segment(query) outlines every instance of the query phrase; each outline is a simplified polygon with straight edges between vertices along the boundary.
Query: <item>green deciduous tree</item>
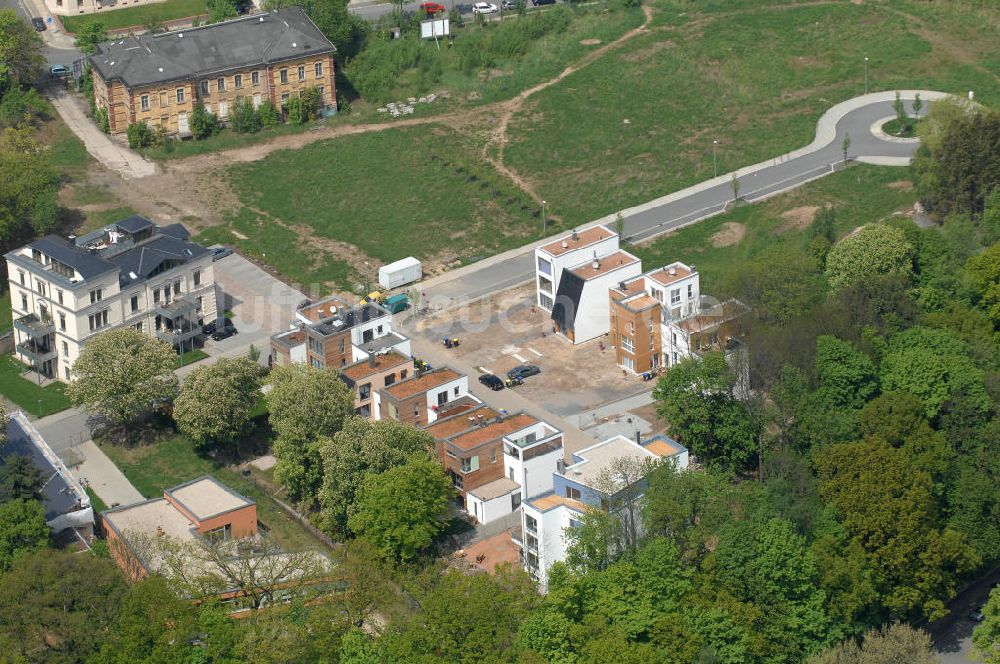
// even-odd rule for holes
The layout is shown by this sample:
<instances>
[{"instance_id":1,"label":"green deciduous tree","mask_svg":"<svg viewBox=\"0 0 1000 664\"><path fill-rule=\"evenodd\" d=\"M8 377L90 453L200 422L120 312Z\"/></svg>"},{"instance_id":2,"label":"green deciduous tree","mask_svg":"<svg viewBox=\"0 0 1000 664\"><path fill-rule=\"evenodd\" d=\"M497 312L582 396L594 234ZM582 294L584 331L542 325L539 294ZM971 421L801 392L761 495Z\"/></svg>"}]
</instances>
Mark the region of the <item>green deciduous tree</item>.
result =
<instances>
[{"instance_id":1,"label":"green deciduous tree","mask_svg":"<svg viewBox=\"0 0 1000 664\"><path fill-rule=\"evenodd\" d=\"M37 500L45 481L40 472L34 465L28 455L13 454L6 457L0 467L0 504L16 499L31 500Z\"/></svg>"},{"instance_id":2,"label":"green deciduous tree","mask_svg":"<svg viewBox=\"0 0 1000 664\"><path fill-rule=\"evenodd\" d=\"M683 443L705 464L735 471L746 470L755 464L757 456L757 444L754 426L745 408L734 396L736 378L723 353L706 353L703 358L689 358L682 361L663 376L654 391L658 415L669 423L671 434Z\"/></svg>"},{"instance_id":3,"label":"green deciduous tree","mask_svg":"<svg viewBox=\"0 0 1000 664\"><path fill-rule=\"evenodd\" d=\"M360 488L367 476L383 473L391 468L403 465L416 453L429 457L434 445L433 437L416 427L391 419L385 419L373 422L365 418L350 418L342 429L321 444L323 483L320 498L328 531L332 533L343 533L347 527L348 518L353 512Z\"/></svg>"},{"instance_id":4,"label":"green deciduous tree","mask_svg":"<svg viewBox=\"0 0 1000 664\"><path fill-rule=\"evenodd\" d=\"M238 98L234 105L229 118L229 123L232 129L239 133L253 133L261 130L261 120L259 115L252 102L244 98Z\"/></svg>"},{"instance_id":5,"label":"green deciduous tree","mask_svg":"<svg viewBox=\"0 0 1000 664\"><path fill-rule=\"evenodd\" d=\"M209 10L209 14L206 23L215 23L238 17L237 0L205 0Z\"/></svg>"},{"instance_id":6,"label":"green deciduous tree","mask_svg":"<svg viewBox=\"0 0 1000 664\"><path fill-rule=\"evenodd\" d=\"M109 37L105 25L99 21L88 21L83 24L76 36L75 45L78 48L85 54L92 54L96 52L97 45L103 42L108 41Z\"/></svg>"},{"instance_id":7,"label":"green deciduous tree","mask_svg":"<svg viewBox=\"0 0 1000 664\"><path fill-rule=\"evenodd\" d=\"M752 317L770 323L782 323L805 314L823 298L825 287L820 265L815 258L789 244L780 244L765 249L744 264L722 288L723 292L732 294L750 307Z\"/></svg>"},{"instance_id":8,"label":"green deciduous tree","mask_svg":"<svg viewBox=\"0 0 1000 664\"><path fill-rule=\"evenodd\" d=\"M974 629L972 638L974 647L974 654L978 660L988 664L1000 664L1000 590L994 588L991 592L988 600L982 611L984 616L982 623Z\"/></svg>"},{"instance_id":9,"label":"green deciduous tree","mask_svg":"<svg viewBox=\"0 0 1000 664\"><path fill-rule=\"evenodd\" d=\"M191 438L199 448L233 443L246 432L250 424L252 411L260 394L260 366L246 357L223 358L214 364L197 368L185 378L184 383L174 403L174 418L180 430Z\"/></svg>"},{"instance_id":10,"label":"green deciduous tree","mask_svg":"<svg viewBox=\"0 0 1000 664\"><path fill-rule=\"evenodd\" d=\"M268 382L272 387L268 395L269 421L277 436L274 447L274 452L277 460L275 478L287 487L295 500L314 500L321 485L320 439L336 434L353 414L354 396L334 370L314 368L304 364L274 367Z\"/></svg>"},{"instance_id":11,"label":"green deciduous tree","mask_svg":"<svg viewBox=\"0 0 1000 664\"><path fill-rule=\"evenodd\" d=\"M5 8L0 11L0 96L4 95L9 89L33 83L42 71L45 61L42 53L43 41L39 34L33 30L29 24L18 16L14 9Z\"/></svg>"},{"instance_id":12,"label":"green deciduous tree","mask_svg":"<svg viewBox=\"0 0 1000 664\"><path fill-rule=\"evenodd\" d=\"M841 408L860 408L874 396L878 389L878 384L875 366L867 356L859 352L849 343L828 335L822 335L817 340L816 367L817 377L821 387L826 390L832 403Z\"/></svg>"},{"instance_id":13,"label":"green deciduous tree","mask_svg":"<svg viewBox=\"0 0 1000 664\"><path fill-rule=\"evenodd\" d=\"M190 661L194 659L199 648L193 644L198 632L196 607L188 601L180 598L165 577L153 576L136 583L128 589L121 601L117 622L102 645L99 660L108 664L167 663Z\"/></svg>"},{"instance_id":14,"label":"green deciduous tree","mask_svg":"<svg viewBox=\"0 0 1000 664\"><path fill-rule=\"evenodd\" d=\"M403 465L392 468L380 474L369 474L361 484L354 511L348 519L348 526L356 535L368 539L392 560L409 561L428 548L437 534L443 529L453 490L450 482L437 461L418 456L411 459Z\"/></svg>"},{"instance_id":15,"label":"green deciduous tree","mask_svg":"<svg viewBox=\"0 0 1000 664\"><path fill-rule=\"evenodd\" d=\"M721 474L710 470L703 472L683 472L667 466L663 466L650 473L644 498L643 523L649 533L661 535L675 544L686 560L698 560L705 554L721 527L730 519L736 503L736 492L728 479Z\"/></svg>"},{"instance_id":16,"label":"green deciduous tree","mask_svg":"<svg viewBox=\"0 0 1000 664\"><path fill-rule=\"evenodd\" d=\"M258 110L258 113L260 118L262 127L269 129L277 126L279 119L277 110L274 104L269 100L264 100Z\"/></svg>"},{"instance_id":17,"label":"green deciduous tree","mask_svg":"<svg viewBox=\"0 0 1000 664\"><path fill-rule=\"evenodd\" d=\"M126 133L130 149L140 149L148 147L154 144L156 139L155 134L146 122L138 122L130 124L127 128Z\"/></svg>"},{"instance_id":18,"label":"green deciduous tree","mask_svg":"<svg viewBox=\"0 0 1000 664\"><path fill-rule=\"evenodd\" d=\"M834 290L840 290L848 286L863 282L875 276L886 275L911 275L913 266L913 249L901 230L885 224L871 224L842 240L832 247L826 259L826 272L830 287Z\"/></svg>"},{"instance_id":19,"label":"green deciduous tree","mask_svg":"<svg viewBox=\"0 0 1000 664\"><path fill-rule=\"evenodd\" d=\"M44 509L39 501L17 498L0 504L0 573L9 569L13 561L20 557L32 554L47 546L49 538L49 530L46 523Z\"/></svg>"},{"instance_id":20,"label":"green deciduous tree","mask_svg":"<svg viewBox=\"0 0 1000 664\"><path fill-rule=\"evenodd\" d=\"M195 140L201 140L209 137L217 133L219 129L218 120L216 115L208 112L205 108L201 102L195 104L189 120L189 127Z\"/></svg>"},{"instance_id":21,"label":"green deciduous tree","mask_svg":"<svg viewBox=\"0 0 1000 664\"><path fill-rule=\"evenodd\" d=\"M0 180L0 241L8 247L14 243L51 230L56 225L58 208L57 196L60 182L58 175L49 162L44 149L24 130L5 128L0 133L0 171L6 175Z\"/></svg>"},{"instance_id":22,"label":"green deciduous tree","mask_svg":"<svg viewBox=\"0 0 1000 664\"><path fill-rule=\"evenodd\" d=\"M860 644L852 640L848 640L808 660L808 664L896 664L902 662L909 664L939 664L941 658L933 649L931 638L927 633L904 624L895 623L884 628L875 627L865 633Z\"/></svg>"},{"instance_id":23,"label":"green deciduous tree","mask_svg":"<svg viewBox=\"0 0 1000 664\"><path fill-rule=\"evenodd\" d=\"M171 400L176 393L177 379L173 372L178 356L169 344L130 328L123 328L98 334L88 340L73 367L75 380L66 390L75 404L84 406L116 424L124 425L151 411L156 404Z\"/></svg>"}]
</instances>

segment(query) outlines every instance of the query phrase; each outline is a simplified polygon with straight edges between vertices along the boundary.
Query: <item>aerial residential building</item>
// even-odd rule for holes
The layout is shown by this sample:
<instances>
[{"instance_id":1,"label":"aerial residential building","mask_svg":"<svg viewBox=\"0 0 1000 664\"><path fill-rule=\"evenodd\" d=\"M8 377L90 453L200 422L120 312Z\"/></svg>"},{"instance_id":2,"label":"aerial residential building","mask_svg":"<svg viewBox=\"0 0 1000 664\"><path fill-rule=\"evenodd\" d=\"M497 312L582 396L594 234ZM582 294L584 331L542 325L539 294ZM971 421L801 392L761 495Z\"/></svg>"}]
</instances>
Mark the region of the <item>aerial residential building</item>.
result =
<instances>
[{"instance_id":1,"label":"aerial residential building","mask_svg":"<svg viewBox=\"0 0 1000 664\"><path fill-rule=\"evenodd\" d=\"M744 331L742 317L749 309L736 299L721 303L702 298L700 290L700 276L694 267L676 262L621 282L609 290L610 314L610 344L615 348L617 364L630 372L641 373L675 365L685 358L711 350L717 350L732 354L738 351Z\"/></svg>"},{"instance_id":2,"label":"aerial residential building","mask_svg":"<svg viewBox=\"0 0 1000 664\"><path fill-rule=\"evenodd\" d=\"M556 331L578 344L608 333L608 289L616 283L633 278L641 273L641 264L638 258L620 249L618 236L605 226L597 225L569 235L559 240L535 249L536 303L550 314Z\"/></svg>"},{"instance_id":3,"label":"aerial residential building","mask_svg":"<svg viewBox=\"0 0 1000 664\"><path fill-rule=\"evenodd\" d=\"M434 370L416 374L404 380L381 387L379 391L380 419L391 418L417 426L423 427L435 421L440 411L448 410L449 403L461 399L469 394L467 376L447 367L441 367Z\"/></svg>"},{"instance_id":4,"label":"aerial residential building","mask_svg":"<svg viewBox=\"0 0 1000 664\"><path fill-rule=\"evenodd\" d=\"M102 331L129 326L168 342L180 350L191 345L202 330L202 324L217 318L216 290L211 251L190 241L188 232L179 224L161 227L140 216L132 216L93 232L70 240L49 235L6 254L16 345L15 356L45 377L72 381L72 366L88 339Z\"/></svg>"},{"instance_id":5,"label":"aerial residential building","mask_svg":"<svg viewBox=\"0 0 1000 664\"><path fill-rule=\"evenodd\" d=\"M290 7L198 27L123 37L98 45L96 53L88 57L93 76L95 105L108 112L110 131L113 135L124 134L130 124L144 123L172 134L190 135L189 121L196 104L200 103L224 123L239 99L256 107L268 100L280 109L291 98L310 88L316 88L322 109L335 108L334 60L335 48L300 7Z\"/></svg>"},{"instance_id":6,"label":"aerial residential building","mask_svg":"<svg viewBox=\"0 0 1000 664\"><path fill-rule=\"evenodd\" d=\"M619 459L629 458L654 463L669 462L682 471L688 467L688 451L679 443L665 436L656 436L640 444L622 436L617 436L572 454L572 464L559 468L552 473L551 490L526 500L522 505L522 527L511 535L521 552L520 556L525 568L539 583L544 591L547 587L548 571L554 563L566 560L569 539L565 531L580 524L580 519L589 509L616 510L620 517L638 520L637 505L618 506L615 501L628 487L639 496L644 489L644 478L627 487L617 485L613 493L609 488L615 481L608 474Z\"/></svg>"},{"instance_id":7,"label":"aerial residential building","mask_svg":"<svg viewBox=\"0 0 1000 664\"><path fill-rule=\"evenodd\" d=\"M79 481L49 446L25 415L19 410L11 414L7 423L6 440L0 443L0 469L15 455L26 456L40 473L44 481L41 491L41 499L47 524L57 540L89 542L92 538L95 518L88 495Z\"/></svg>"},{"instance_id":8,"label":"aerial residential building","mask_svg":"<svg viewBox=\"0 0 1000 664\"><path fill-rule=\"evenodd\" d=\"M340 378L353 390L355 397L355 410L358 415L375 420L381 419L380 388L405 380L414 371L412 359L395 351L385 353L371 354L365 359L344 367L339 372Z\"/></svg>"}]
</instances>

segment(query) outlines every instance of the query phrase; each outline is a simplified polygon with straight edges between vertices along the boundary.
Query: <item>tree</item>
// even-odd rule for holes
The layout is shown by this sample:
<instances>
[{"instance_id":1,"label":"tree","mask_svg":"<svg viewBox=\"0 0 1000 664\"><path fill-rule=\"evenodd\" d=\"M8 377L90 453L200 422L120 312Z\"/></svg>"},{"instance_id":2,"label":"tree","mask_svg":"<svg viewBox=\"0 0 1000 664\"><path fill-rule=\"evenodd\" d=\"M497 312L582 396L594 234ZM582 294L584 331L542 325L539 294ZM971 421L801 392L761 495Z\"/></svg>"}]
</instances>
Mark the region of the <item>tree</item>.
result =
<instances>
[{"instance_id":1,"label":"tree","mask_svg":"<svg viewBox=\"0 0 1000 664\"><path fill-rule=\"evenodd\" d=\"M720 528L731 519L736 500L736 494L728 479L718 472L685 472L669 466L660 466L650 473L643 506L643 524L649 533L663 536L674 544L686 560L699 560L708 551Z\"/></svg>"},{"instance_id":2,"label":"tree","mask_svg":"<svg viewBox=\"0 0 1000 664\"><path fill-rule=\"evenodd\" d=\"M269 100L264 100L258 110L258 113L260 118L262 127L269 129L277 126L279 119L277 110L274 104Z\"/></svg>"},{"instance_id":3,"label":"tree","mask_svg":"<svg viewBox=\"0 0 1000 664\"><path fill-rule=\"evenodd\" d=\"M15 559L34 553L48 545L49 531L46 523L44 509L39 501L17 498L0 504L0 573L8 570Z\"/></svg>"},{"instance_id":4,"label":"tree","mask_svg":"<svg viewBox=\"0 0 1000 664\"><path fill-rule=\"evenodd\" d=\"M295 500L314 500L321 484L320 438L334 435L353 414L354 396L335 370L314 368L304 364L274 367L268 381L272 388L268 395L269 421L277 436L274 446L274 452L277 460L275 474L277 481L286 486Z\"/></svg>"},{"instance_id":5,"label":"tree","mask_svg":"<svg viewBox=\"0 0 1000 664\"><path fill-rule=\"evenodd\" d=\"M192 644L198 632L197 610L189 601L179 598L166 578L156 575L139 581L128 589L121 601L117 621L101 648L100 661L110 664L131 664L137 662L176 662L189 661L195 658L198 647Z\"/></svg>"},{"instance_id":6,"label":"tree","mask_svg":"<svg viewBox=\"0 0 1000 664\"><path fill-rule=\"evenodd\" d=\"M863 282L877 275L911 275L913 266L912 255L913 250L902 231L885 224L872 224L862 228L859 232L848 236L832 247L826 259L826 272L830 287L836 291L857 283Z\"/></svg>"},{"instance_id":7,"label":"tree","mask_svg":"<svg viewBox=\"0 0 1000 664\"><path fill-rule=\"evenodd\" d=\"M782 243L764 249L743 265L741 269L734 270L729 280L723 284L721 290L738 298L750 308L752 317L763 322L782 323L807 313L824 297L825 289L821 267L814 257L797 248L790 243Z\"/></svg>"},{"instance_id":8,"label":"tree","mask_svg":"<svg viewBox=\"0 0 1000 664\"><path fill-rule=\"evenodd\" d=\"M874 627L865 633L861 645L850 639L808 660L808 664L896 664L903 661L909 664L940 664L940 656L933 650L931 638L927 633L904 624L896 623L883 628Z\"/></svg>"},{"instance_id":9,"label":"tree","mask_svg":"<svg viewBox=\"0 0 1000 664\"><path fill-rule=\"evenodd\" d=\"M219 128L217 116L207 111L202 103L198 102L194 106L189 122L189 126L193 137L197 140L201 140L209 137L217 133Z\"/></svg>"},{"instance_id":10,"label":"tree","mask_svg":"<svg viewBox=\"0 0 1000 664\"><path fill-rule=\"evenodd\" d=\"M45 481L40 472L34 465L28 455L12 454L3 459L3 465L0 465L0 504L19 499L30 501L38 500Z\"/></svg>"},{"instance_id":11,"label":"tree","mask_svg":"<svg viewBox=\"0 0 1000 664\"><path fill-rule=\"evenodd\" d=\"M368 539L389 558L406 562L411 561L431 544L435 536L443 529L453 490L450 481L436 461L417 456L403 465L392 468L380 474L370 474L364 480L359 490L355 510L348 519L348 526L356 535Z\"/></svg>"},{"instance_id":12,"label":"tree","mask_svg":"<svg viewBox=\"0 0 1000 664\"><path fill-rule=\"evenodd\" d=\"M912 107L916 118L919 119L920 112L923 107L923 102L919 92L914 94L914 99L912 103Z\"/></svg>"},{"instance_id":13,"label":"tree","mask_svg":"<svg viewBox=\"0 0 1000 664\"><path fill-rule=\"evenodd\" d=\"M33 83L41 73L45 63L42 52L43 41L39 34L17 15L14 9L1 9L0 14L0 96L4 95L8 90Z\"/></svg>"},{"instance_id":14,"label":"tree","mask_svg":"<svg viewBox=\"0 0 1000 664\"><path fill-rule=\"evenodd\" d=\"M260 394L260 366L245 357L222 358L214 364L197 368L187 376L174 404L173 416L181 432L190 437L198 448L206 448L212 445L225 445L233 443L246 433L251 421L251 415Z\"/></svg>"},{"instance_id":15,"label":"tree","mask_svg":"<svg viewBox=\"0 0 1000 664\"><path fill-rule=\"evenodd\" d=\"M906 127L908 123L908 117L906 113L905 106L901 99L900 92L896 90L893 108L896 114L896 120L900 127L900 132L902 132Z\"/></svg>"},{"instance_id":16,"label":"tree","mask_svg":"<svg viewBox=\"0 0 1000 664\"><path fill-rule=\"evenodd\" d=\"M307 112L300 96L288 98L284 105L284 109L286 116L286 121L290 124L296 125L305 123L308 118Z\"/></svg>"},{"instance_id":17,"label":"tree","mask_svg":"<svg viewBox=\"0 0 1000 664\"><path fill-rule=\"evenodd\" d=\"M238 16L237 4L235 0L207 0L206 4L208 5L209 11L208 17L205 23L218 23Z\"/></svg>"},{"instance_id":18,"label":"tree","mask_svg":"<svg viewBox=\"0 0 1000 664\"><path fill-rule=\"evenodd\" d=\"M1000 327L1000 243L995 243L981 253L969 259L964 267L979 302L979 307L983 310L993 323L995 327Z\"/></svg>"},{"instance_id":19,"label":"tree","mask_svg":"<svg viewBox=\"0 0 1000 664\"><path fill-rule=\"evenodd\" d=\"M259 131L261 127L261 121L257 111L254 107L252 103L245 98L238 98L229 117L229 123L233 130L239 133L253 133Z\"/></svg>"},{"instance_id":20,"label":"tree","mask_svg":"<svg viewBox=\"0 0 1000 664\"><path fill-rule=\"evenodd\" d=\"M162 19L159 12L151 8L143 13L142 18L142 25L148 33L153 34L164 32L167 30L166 24Z\"/></svg>"},{"instance_id":21,"label":"tree","mask_svg":"<svg viewBox=\"0 0 1000 664\"><path fill-rule=\"evenodd\" d=\"M88 55L96 53L97 47L102 42L108 41L109 37L103 21L87 21L82 25L77 34L75 42L75 46L81 50L84 54Z\"/></svg>"},{"instance_id":22,"label":"tree","mask_svg":"<svg viewBox=\"0 0 1000 664\"><path fill-rule=\"evenodd\" d=\"M733 201L735 202L739 200L739 194L741 186L740 183L738 173L734 172L731 176L730 183L733 194Z\"/></svg>"},{"instance_id":23,"label":"tree","mask_svg":"<svg viewBox=\"0 0 1000 664\"><path fill-rule=\"evenodd\" d=\"M331 438L323 441L320 446L322 461L323 485L319 495L327 530L334 534L346 532L349 517L354 511L362 484L367 476L379 474L405 463L417 453L429 457L434 445L434 438L421 429L392 419L385 419L373 422L365 418L354 417L348 420L342 429Z\"/></svg>"},{"instance_id":24,"label":"tree","mask_svg":"<svg viewBox=\"0 0 1000 664\"><path fill-rule=\"evenodd\" d=\"M661 378L653 394L657 404L657 414L669 423L671 433L682 442L705 464L735 471L748 469L756 461L757 443L753 423L742 405L734 396L736 379L722 352L705 353L704 358L687 358L674 367Z\"/></svg>"},{"instance_id":25,"label":"tree","mask_svg":"<svg viewBox=\"0 0 1000 664\"><path fill-rule=\"evenodd\" d=\"M621 519L602 510L594 509L587 511L577 519L578 523L563 530L566 541L566 565L576 572L581 573L606 569L621 553L620 543L622 539L623 524Z\"/></svg>"},{"instance_id":26,"label":"tree","mask_svg":"<svg viewBox=\"0 0 1000 664\"><path fill-rule=\"evenodd\" d=\"M16 661L75 662L88 659L109 635L117 617L125 584L118 570L112 562L87 553L47 550L18 560L3 576L0 585L0 641L5 645L4 656Z\"/></svg>"},{"instance_id":27,"label":"tree","mask_svg":"<svg viewBox=\"0 0 1000 664\"><path fill-rule=\"evenodd\" d=\"M128 125L126 133L129 146L132 149L141 149L153 145L156 139L155 135L147 123L143 121L134 123Z\"/></svg>"},{"instance_id":28,"label":"tree","mask_svg":"<svg viewBox=\"0 0 1000 664\"><path fill-rule=\"evenodd\" d=\"M848 151L851 146L851 138L849 134L846 134L841 145L841 148L843 152L843 161L847 162L848 158Z\"/></svg>"},{"instance_id":29,"label":"tree","mask_svg":"<svg viewBox=\"0 0 1000 664\"><path fill-rule=\"evenodd\" d=\"M624 232L625 228L624 217L620 211L616 213L615 224L615 231L621 241L624 239Z\"/></svg>"},{"instance_id":30,"label":"tree","mask_svg":"<svg viewBox=\"0 0 1000 664\"><path fill-rule=\"evenodd\" d=\"M115 424L124 425L151 411L158 404L172 399L176 393L177 379L173 372L178 356L169 344L131 328L122 328L101 333L89 339L73 366L73 370L76 380L68 386L67 392L73 402L96 412Z\"/></svg>"},{"instance_id":31,"label":"tree","mask_svg":"<svg viewBox=\"0 0 1000 664\"><path fill-rule=\"evenodd\" d=\"M987 603L982 609L983 621L974 629L972 637L974 648L974 654L978 660L988 664L1000 664L1000 590L994 588L990 593Z\"/></svg>"},{"instance_id":32,"label":"tree","mask_svg":"<svg viewBox=\"0 0 1000 664\"><path fill-rule=\"evenodd\" d=\"M0 131L0 171L6 175L0 181L0 241L8 246L20 240L46 233L54 228L58 214L58 192L60 184L60 177L49 161L44 148L32 138L28 129L21 130L7 128Z\"/></svg>"},{"instance_id":33,"label":"tree","mask_svg":"<svg viewBox=\"0 0 1000 664\"><path fill-rule=\"evenodd\" d=\"M830 400L839 407L856 409L861 407L871 399L878 391L878 384L875 366L867 356L859 352L849 343L828 335L822 335L817 340L816 369L817 377L822 388L828 391Z\"/></svg>"}]
</instances>

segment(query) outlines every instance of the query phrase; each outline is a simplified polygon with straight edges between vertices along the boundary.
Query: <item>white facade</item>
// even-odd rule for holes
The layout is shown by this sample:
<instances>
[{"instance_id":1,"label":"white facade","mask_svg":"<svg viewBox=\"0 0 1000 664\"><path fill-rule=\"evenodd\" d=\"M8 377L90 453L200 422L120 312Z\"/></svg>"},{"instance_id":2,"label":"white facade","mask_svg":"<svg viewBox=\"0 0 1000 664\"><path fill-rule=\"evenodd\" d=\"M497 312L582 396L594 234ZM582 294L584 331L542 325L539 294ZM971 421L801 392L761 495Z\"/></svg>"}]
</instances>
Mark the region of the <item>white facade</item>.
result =
<instances>
[{"instance_id":1,"label":"white facade","mask_svg":"<svg viewBox=\"0 0 1000 664\"><path fill-rule=\"evenodd\" d=\"M566 561L568 542L565 532L567 528L574 527L585 510L579 508L563 505L542 509L526 502L522 507L522 518L523 556L526 569L532 570L542 592L546 592L548 571L555 562Z\"/></svg>"},{"instance_id":2,"label":"white facade","mask_svg":"<svg viewBox=\"0 0 1000 664\"><path fill-rule=\"evenodd\" d=\"M641 274L642 270L640 260L627 252L619 251L604 258L593 260L572 271L585 277L583 289L574 321L572 339L574 344L579 344L610 333L609 290L622 281L633 278ZM595 272L594 265L599 266Z\"/></svg>"},{"instance_id":3,"label":"white facade","mask_svg":"<svg viewBox=\"0 0 1000 664\"><path fill-rule=\"evenodd\" d=\"M439 409L450 402L460 398L469 394L468 387L468 377L463 374L459 374L459 376L455 379L428 390L426 393L427 419L428 424L436 421Z\"/></svg>"},{"instance_id":4,"label":"white facade","mask_svg":"<svg viewBox=\"0 0 1000 664\"><path fill-rule=\"evenodd\" d=\"M466 511L477 519L479 523L486 524L497 520L509 515L520 506L520 488L513 483L509 483L514 486L504 486L499 496L492 493L486 493L482 498L476 495L479 489L470 490L466 496ZM491 489L490 485L486 485L480 489ZM495 483L503 483L503 480L499 480Z\"/></svg>"},{"instance_id":5,"label":"white facade","mask_svg":"<svg viewBox=\"0 0 1000 664\"><path fill-rule=\"evenodd\" d=\"M576 231L557 241L535 248L535 269L536 303L544 310L551 311L563 271L583 264L592 259L596 252L598 258L606 256L619 250L619 238L614 232L602 225L597 225L578 232Z\"/></svg>"},{"instance_id":6,"label":"white facade","mask_svg":"<svg viewBox=\"0 0 1000 664\"><path fill-rule=\"evenodd\" d=\"M413 257L408 257L380 267L378 274L378 279L381 286L387 289L391 289L417 281L422 278L422 266L421 261Z\"/></svg>"},{"instance_id":7,"label":"white facade","mask_svg":"<svg viewBox=\"0 0 1000 664\"><path fill-rule=\"evenodd\" d=\"M562 432L544 422L540 421L530 426L503 437L505 475L520 486L521 501L526 501L535 496L552 491L552 474L558 470L559 463L563 460L563 441Z\"/></svg>"}]
</instances>

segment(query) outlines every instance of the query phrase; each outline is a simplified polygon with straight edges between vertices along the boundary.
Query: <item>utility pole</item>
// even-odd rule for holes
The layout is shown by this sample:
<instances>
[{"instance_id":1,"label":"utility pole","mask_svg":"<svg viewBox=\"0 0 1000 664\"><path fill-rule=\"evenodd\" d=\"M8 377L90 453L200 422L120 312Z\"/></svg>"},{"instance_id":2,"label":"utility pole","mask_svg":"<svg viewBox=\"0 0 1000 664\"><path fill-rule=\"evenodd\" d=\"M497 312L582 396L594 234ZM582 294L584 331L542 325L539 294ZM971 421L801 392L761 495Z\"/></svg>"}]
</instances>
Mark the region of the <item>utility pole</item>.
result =
<instances>
[{"instance_id":1,"label":"utility pole","mask_svg":"<svg viewBox=\"0 0 1000 664\"><path fill-rule=\"evenodd\" d=\"M865 55L864 62L864 71L865 91L866 96L869 91L869 82L868 69L869 57Z\"/></svg>"},{"instance_id":2,"label":"utility pole","mask_svg":"<svg viewBox=\"0 0 1000 664\"><path fill-rule=\"evenodd\" d=\"M546 205L546 201L542 199L541 204L542 208L541 209L542 214L543 230L543 237L545 237L547 232L547 226L546 211L545 209Z\"/></svg>"},{"instance_id":3,"label":"utility pole","mask_svg":"<svg viewBox=\"0 0 1000 664\"><path fill-rule=\"evenodd\" d=\"M718 177L717 158L717 151L718 139L713 140L713 161L714 177Z\"/></svg>"}]
</instances>

